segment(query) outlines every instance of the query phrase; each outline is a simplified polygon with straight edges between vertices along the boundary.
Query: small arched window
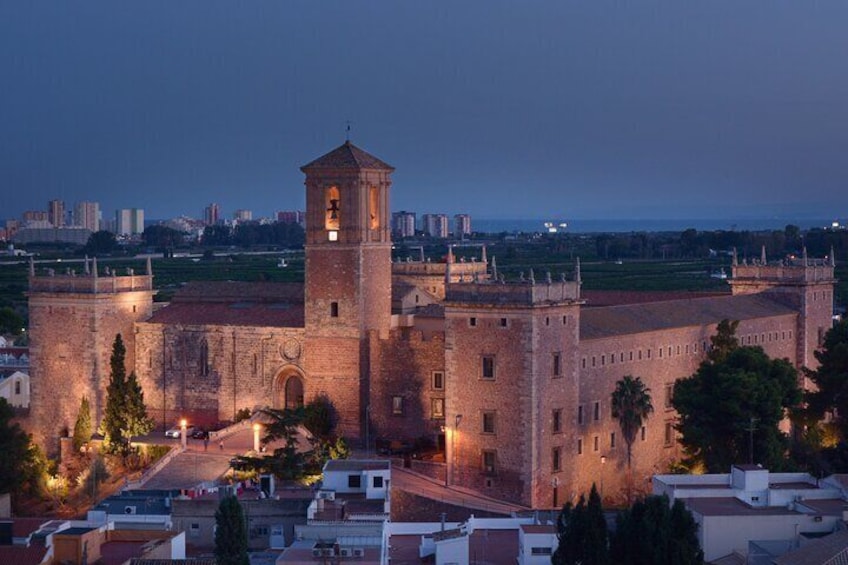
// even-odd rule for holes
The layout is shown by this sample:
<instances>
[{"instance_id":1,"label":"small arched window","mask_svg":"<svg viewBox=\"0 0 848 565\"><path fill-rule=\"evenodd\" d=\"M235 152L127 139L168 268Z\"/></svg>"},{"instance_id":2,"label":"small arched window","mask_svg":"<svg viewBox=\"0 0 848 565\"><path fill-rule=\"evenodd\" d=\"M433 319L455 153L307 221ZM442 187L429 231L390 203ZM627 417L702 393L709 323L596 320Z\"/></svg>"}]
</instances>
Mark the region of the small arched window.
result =
<instances>
[{"instance_id":1,"label":"small arched window","mask_svg":"<svg viewBox=\"0 0 848 565\"><path fill-rule=\"evenodd\" d=\"M16 380L14 384L14 394L16 395L20 395L21 393L21 380Z\"/></svg>"},{"instance_id":2,"label":"small arched window","mask_svg":"<svg viewBox=\"0 0 848 565\"><path fill-rule=\"evenodd\" d=\"M200 366L200 372L201 376L208 376L209 372L208 357L208 345L204 340L200 347L200 358L199 362Z\"/></svg>"},{"instance_id":3,"label":"small arched window","mask_svg":"<svg viewBox=\"0 0 848 565\"><path fill-rule=\"evenodd\" d=\"M375 186L371 186L369 190L369 229L375 230L380 228L380 217L381 213L380 204L380 198L379 189Z\"/></svg>"}]
</instances>

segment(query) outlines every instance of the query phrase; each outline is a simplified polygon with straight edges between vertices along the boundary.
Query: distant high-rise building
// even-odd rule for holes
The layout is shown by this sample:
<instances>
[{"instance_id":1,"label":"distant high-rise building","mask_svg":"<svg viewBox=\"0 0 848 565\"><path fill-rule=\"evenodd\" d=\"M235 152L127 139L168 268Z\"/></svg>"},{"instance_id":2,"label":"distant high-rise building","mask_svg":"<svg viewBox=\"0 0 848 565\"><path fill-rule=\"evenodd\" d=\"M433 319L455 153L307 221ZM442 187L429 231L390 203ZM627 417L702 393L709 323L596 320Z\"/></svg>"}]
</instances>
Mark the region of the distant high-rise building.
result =
<instances>
[{"instance_id":1,"label":"distant high-rise building","mask_svg":"<svg viewBox=\"0 0 848 565\"><path fill-rule=\"evenodd\" d=\"M100 217L99 203L95 202L79 202L75 204L74 215L74 225L79 226L94 232L99 231Z\"/></svg>"},{"instance_id":2,"label":"distant high-rise building","mask_svg":"<svg viewBox=\"0 0 848 565\"><path fill-rule=\"evenodd\" d=\"M252 211L244 209L239 209L235 211L233 216L235 221L240 222L247 222L252 221Z\"/></svg>"},{"instance_id":3,"label":"distant high-rise building","mask_svg":"<svg viewBox=\"0 0 848 565\"><path fill-rule=\"evenodd\" d=\"M422 216L423 228L424 233L431 237L440 238L447 238L449 234L448 223L448 217L444 214L425 214Z\"/></svg>"},{"instance_id":4,"label":"distant high-rise building","mask_svg":"<svg viewBox=\"0 0 848 565\"><path fill-rule=\"evenodd\" d=\"M471 234L471 217L467 214L456 214L454 217L454 237L460 239Z\"/></svg>"},{"instance_id":5,"label":"distant high-rise building","mask_svg":"<svg viewBox=\"0 0 848 565\"><path fill-rule=\"evenodd\" d=\"M204 223L207 225L214 225L218 223L220 215L220 206L216 203L210 203L204 210Z\"/></svg>"},{"instance_id":6,"label":"distant high-rise building","mask_svg":"<svg viewBox=\"0 0 848 565\"><path fill-rule=\"evenodd\" d=\"M416 223L416 215L414 212L400 211L392 214L392 225L393 235L400 237L412 237L415 235Z\"/></svg>"},{"instance_id":7,"label":"distant high-rise building","mask_svg":"<svg viewBox=\"0 0 848 565\"><path fill-rule=\"evenodd\" d=\"M140 235L144 230L144 213L143 209L131 208L133 209L120 209L116 211L115 228L116 234L120 236L129 236Z\"/></svg>"},{"instance_id":8,"label":"distant high-rise building","mask_svg":"<svg viewBox=\"0 0 848 565\"><path fill-rule=\"evenodd\" d=\"M65 225L65 206L63 201L59 200L51 200L48 204L48 220L53 227L61 227Z\"/></svg>"},{"instance_id":9,"label":"distant high-rise building","mask_svg":"<svg viewBox=\"0 0 848 565\"><path fill-rule=\"evenodd\" d=\"M48 212L41 210L31 210L25 211L22 215L22 219L25 224L36 222L48 222Z\"/></svg>"},{"instance_id":10,"label":"distant high-rise building","mask_svg":"<svg viewBox=\"0 0 848 565\"><path fill-rule=\"evenodd\" d=\"M278 211L276 214L276 218L278 222L285 223L296 223L302 225L304 224L305 217L305 213L303 211L295 210L288 210L286 211Z\"/></svg>"}]
</instances>

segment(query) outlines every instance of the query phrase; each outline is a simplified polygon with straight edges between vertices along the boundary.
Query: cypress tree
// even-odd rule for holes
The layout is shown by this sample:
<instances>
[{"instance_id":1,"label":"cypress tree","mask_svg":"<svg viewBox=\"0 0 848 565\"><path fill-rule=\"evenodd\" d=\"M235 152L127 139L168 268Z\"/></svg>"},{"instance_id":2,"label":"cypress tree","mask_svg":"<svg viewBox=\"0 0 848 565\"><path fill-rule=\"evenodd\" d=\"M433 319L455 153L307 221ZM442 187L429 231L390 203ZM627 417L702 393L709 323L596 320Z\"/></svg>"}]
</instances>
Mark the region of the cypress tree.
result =
<instances>
[{"instance_id":1,"label":"cypress tree","mask_svg":"<svg viewBox=\"0 0 848 565\"><path fill-rule=\"evenodd\" d=\"M92 423L88 398L84 395L81 400L79 411L74 427L73 436L73 444L75 452L79 453L82 447L90 441L92 433Z\"/></svg>"},{"instance_id":2,"label":"cypress tree","mask_svg":"<svg viewBox=\"0 0 848 565\"><path fill-rule=\"evenodd\" d=\"M103 423L103 430L108 451L126 453L128 447L124 444L123 431L126 427L126 408L127 388L125 359L126 351L121 334L117 334L114 341L110 361L110 379L107 389L107 397Z\"/></svg>"},{"instance_id":3,"label":"cypress tree","mask_svg":"<svg viewBox=\"0 0 848 565\"><path fill-rule=\"evenodd\" d=\"M247 550L248 543L244 517L242 507L235 496L227 496L221 500L219 507L215 514L216 524L214 543L214 554L218 565L249 565Z\"/></svg>"}]
</instances>

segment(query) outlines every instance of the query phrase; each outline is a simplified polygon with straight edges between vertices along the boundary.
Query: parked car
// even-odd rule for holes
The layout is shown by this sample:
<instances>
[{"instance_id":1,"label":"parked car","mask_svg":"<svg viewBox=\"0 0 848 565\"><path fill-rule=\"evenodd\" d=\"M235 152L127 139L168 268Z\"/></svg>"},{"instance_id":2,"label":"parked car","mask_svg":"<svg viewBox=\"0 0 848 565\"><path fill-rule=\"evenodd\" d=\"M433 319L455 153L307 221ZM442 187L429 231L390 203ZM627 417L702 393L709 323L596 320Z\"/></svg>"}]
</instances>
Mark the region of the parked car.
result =
<instances>
[{"instance_id":1,"label":"parked car","mask_svg":"<svg viewBox=\"0 0 848 565\"><path fill-rule=\"evenodd\" d=\"M165 431L165 436L171 438L181 438L181 428L179 424L178 424ZM192 426L187 426L186 429L187 436L192 436L196 429Z\"/></svg>"},{"instance_id":2,"label":"parked car","mask_svg":"<svg viewBox=\"0 0 848 565\"><path fill-rule=\"evenodd\" d=\"M202 440L208 438L208 432L203 429L199 428L195 430L190 434L190 438Z\"/></svg>"}]
</instances>

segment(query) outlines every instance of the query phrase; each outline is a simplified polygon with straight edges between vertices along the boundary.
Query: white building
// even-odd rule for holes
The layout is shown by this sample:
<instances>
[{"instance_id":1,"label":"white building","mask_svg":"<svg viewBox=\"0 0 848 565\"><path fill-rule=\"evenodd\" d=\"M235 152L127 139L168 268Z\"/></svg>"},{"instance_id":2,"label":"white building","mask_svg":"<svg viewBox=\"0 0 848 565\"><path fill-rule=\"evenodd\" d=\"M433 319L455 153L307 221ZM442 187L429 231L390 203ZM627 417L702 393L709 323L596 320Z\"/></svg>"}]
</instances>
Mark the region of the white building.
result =
<instances>
[{"instance_id":1,"label":"white building","mask_svg":"<svg viewBox=\"0 0 848 565\"><path fill-rule=\"evenodd\" d=\"M734 465L729 474L683 475L654 475L653 480L653 494L667 495L671 501L682 499L698 524L698 536L707 562L733 554L747 556L750 541L788 541L787 547L797 545L809 534L813 537L834 532L847 517L845 490L834 478L819 481L807 473L772 473L756 465Z\"/></svg>"},{"instance_id":2,"label":"white building","mask_svg":"<svg viewBox=\"0 0 848 565\"><path fill-rule=\"evenodd\" d=\"M95 202L84 202L77 202L74 209L74 225L84 228L93 232L97 232L100 228L100 214L99 203Z\"/></svg>"},{"instance_id":3,"label":"white building","mask_svg":"<svg viewBox=\"0 0 848 565\"><path fill-rule=\"evenodd\" d=\"M115 224L116 235L121 236L130 237L142 234L144 230L144 209L132 208L130 209L120 209L116 210L116 217Z\"/></svg>"},{"instance_id":4,"label":"white building","mask_svg":"<svg viewBox=\"0 0 848 565\"><path fill-rule=\"evenodd\" d=\"M30 404L30 378L28 374L18 371L5 378L0 379L0 397L5 398L12 407L28 408Z\"/></svg>"},{"instance_id":5,"label":"white building","mask_svg":"<svg viewBox=\"0 0 848 565\"><path fill-rule=\"evenodd\" d=\"M444 214L424 214L422 218L423 226L423 230L427 236L437 238L447 238L449 234L448 223L448 217Z\"/></svg>"},{"instance_id":6,"label":"white building","mask_svg":"<svg viewBox=\"0 0 848 565\"><path fill-rule=\"evenodd\" d=\"M412 237L415 235L416 225L416 215L414 212L400 211L392 214L392 225L393 235L400 238L407 237Z\"/></svg>"},{"instance_id":7,"label":"white building","mask_svg":"<svg viewBox=\"0 0 848 565\"><path fill-rule=\"evenodd\" d=\"M454 237L460 239L471 234L472 231L471 226L471 217L467 214L456 214L454 217Z\"/></svg>"}]
</instances>

